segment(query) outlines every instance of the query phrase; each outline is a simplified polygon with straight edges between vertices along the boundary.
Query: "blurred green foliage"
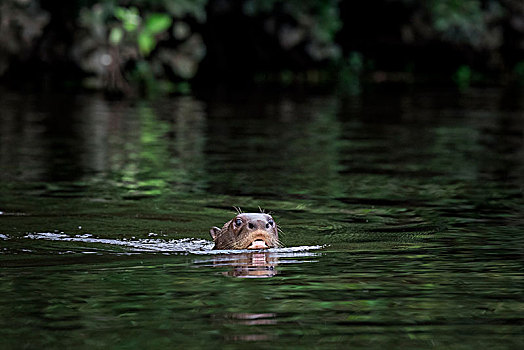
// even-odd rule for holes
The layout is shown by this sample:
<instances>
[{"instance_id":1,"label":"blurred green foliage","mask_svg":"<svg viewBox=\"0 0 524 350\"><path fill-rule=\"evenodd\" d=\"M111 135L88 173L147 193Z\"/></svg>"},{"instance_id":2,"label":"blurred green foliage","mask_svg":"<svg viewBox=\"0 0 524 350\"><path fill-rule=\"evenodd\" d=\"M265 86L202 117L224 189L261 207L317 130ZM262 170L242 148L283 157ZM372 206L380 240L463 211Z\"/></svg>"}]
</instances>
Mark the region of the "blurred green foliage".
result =
<instances>
[{"instance_id":1,"label":"blurred green foliage","mask_svg":"<svg viewBox=\"0 0 524 350\"><path fill-rule=\"evenodd\" d=\"M519 61L515 66L513 70L515 76L519 84L524 85L524 61Z\"/></svg>"},{"instance_id":2,"label":"blurred green foliage","mask_svg":"<svg viewBox=\"0 0 524 350\"><path fill-rule=\"evenodd\" d=\"M122 7L116 7L114 11L114 16L120 21L121 25L112 28L109 35L109 40L112 44L117 45L121 42L124 36L124 30L134 37L136 37L136 39L140 53L144 56L148 56L157 44L156 36L169 29L172 23L172 19L168 14L162 13L155 13L149 14L147 18L143 20L139 13L138 9L135 7L126 8Z\"/></svg>"},{"instance_id":3,"label":"blurred green foliage","mask_svg":"<svg viewBox=\"0 0 524 350\"><path fill-rule=\"evenodd\" d=\"M0 77L31 62L46 62L34 69L45 69L54 59L61 70L61 62L68 60L88 77L84 84L95 88L129 94L140 91L147 94L188 93L193 80L199 74L210 76L226 66L228 70L217 75L226 79L234 74L258 82L276 81L284 85L296 83L338 83L339 88L351 94L361 93L363 79L378 82L418 73L419 60L432 60L422 74L447 77L462 89L476 82L470 67L499 74L508 73L520 80L523 73L520 63L514 59L524 52L524 29L518 24L524 22L524 10L519 1L501 0L387 0L351 5L351 11L344 11L346 3L335 0L77 0L64 7L42 0L5 0L0 5ZM429 48L447 58L454 53L445 66L430 54L423 55ZM378 14L385 8L390 8L402 15L389 18ZM329 67L336 67L336 74L328 74ZM362 11L369 17L359 18L358 11ZM380 78L373 74L375 69L381 72ZM371 68L368 62L380 62ZM392 54L384 58L386 49ZM410 78L400 78L404 81L415 81ZM220 33L212 36L218 27Z\"/></svg>"},{"instance_id":4,"label":"blurred green foliage","mask_svg":"<svg viewBox=\"0 0 524 350\"><path fill-rule=\"evenodd\" d=\"M80 66L85 70L94 74L92 86L105 89L110 88L126 93L137 91L147 95L155 95L175 92L184 94L190 91L187 79L194 77L198 63L203 57L204 45L198 33L192 33L184 20L191 18L196 21L204 21L206 1L135 1L131 7L128 1L120 0L103 0L90 7L83 8L80 13L80 25L88 32L79 40L82 51L78 58ZM183 42L177 46L161 45L168 42L174 37ZM180 27L185 28L185 36L176 35ZM180 63L190 60L190 68L184 67ZM190 43L184 53L184 42ZM106 57L106 60L96 57L97 52L99 57ZM173 75L178 80L172 80Z\"/></svg>"},{"instance_id":5,"label":"blurred green foliage","mask_svg":"<svg viewBox=\"0 0 524 350\"><path fill-rule=\"evenodd\" d=\"M133 32L137 30L142 20L136 7L127 8L121 7L116 7L114 10L114 15L118 20L122 22L122 25L125 30L129 32Z\"/></svg>"},{"instance_id":6,"label":"blurred green foliage","mask_svg":"<svg viewBox=\"0 0 524 350\"><path fill-rule=\"evenodd\" d=\"M313 33L314 37L321 41L327 42L334 41L336 33L340 30L343 25L340 16L338 8L338 0L248 0L243 3L244 14L254 16L263 13L274 13L278 9L291 16L298 22L312 21L310 17L314 17L315 23Z\"/></svg>"},{"instance_id":7,"label":"blurred green foliage","mask_svg":"<svg viewBox=\"0 0 524 350\"><path fill-rule=\"evenodd\" d=\"M157 35L168 29L171 25L172 21L168 15L164 14L152 14L148 16L143 29L138 35L138 43L140 51L145 57L156 47L157 43L155 37Z\"/></svg>"},{"instance_id":8,"label":"blurred green foliage","mask_svg":"<svg viewBox=\"0 0 524 350\"><path fill-rule=\"evenodd\" d=\"M360 94L362 89L361 82L362 76L364 69L364 59L362 54L358 52L351 52L348 56L348 58L344 60L338 69L339 73L339 87L342 92L346 94L352 95L356 95Z\"/></svg>"},{"instance_id":9,"label":"blurred green foliage","mask_svg":"<svg viewBox=\"0 0 524 350\"><path fill-rule=\"evenodd\" d=\"M486 30L485 26L484 15L481 6L481 2L477 0L434 0L429 3L430 11L432 15L433 25L437 32L441 34L445 39L459 43L470 43L473 45L479 45L481 39L482 31Z\"/></svg>"},{"instance_id":10,"label":"blurred green foliage","mask_svg":"<svg viewBox=\"0 0 524 350\"><path fill-rule=\"evenodd\" d=\"M472 71L470 67L466 65L461 65L457 70L453 76L453 79L459 88L459 89L464 90L470 87L472 79Z\"/></svg>"}]
</instances>

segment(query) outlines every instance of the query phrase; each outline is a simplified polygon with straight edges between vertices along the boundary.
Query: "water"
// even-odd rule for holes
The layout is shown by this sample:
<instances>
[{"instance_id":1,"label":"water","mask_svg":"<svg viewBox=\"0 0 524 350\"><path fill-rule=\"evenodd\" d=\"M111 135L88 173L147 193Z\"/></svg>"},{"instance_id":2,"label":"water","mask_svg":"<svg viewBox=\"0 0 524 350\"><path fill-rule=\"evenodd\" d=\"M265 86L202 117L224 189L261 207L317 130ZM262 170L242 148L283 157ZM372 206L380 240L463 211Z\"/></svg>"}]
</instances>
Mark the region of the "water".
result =
<instances>
[{"instance_id":1,"label":"water","mask_svg":"<svg viewBox=\"0 0 524 350\"><path fill-rule=\"evenodd\" d=\"M524 95L495 89L472 90L462 94L448 90L429 89L422 91L375 93L352 99L326 94L261 92L199 98L183 97L152 101L112 102L95 95L24 95L3 90L0 95L0 334L3 349L104 348L285 348L520 349L524 344L523 260L524 256ZM233 217L235 205L247 211L269 210L283 230L281 238L286 247L267 251L213 251L208 231Z\"/></svg>"}]
</instances>

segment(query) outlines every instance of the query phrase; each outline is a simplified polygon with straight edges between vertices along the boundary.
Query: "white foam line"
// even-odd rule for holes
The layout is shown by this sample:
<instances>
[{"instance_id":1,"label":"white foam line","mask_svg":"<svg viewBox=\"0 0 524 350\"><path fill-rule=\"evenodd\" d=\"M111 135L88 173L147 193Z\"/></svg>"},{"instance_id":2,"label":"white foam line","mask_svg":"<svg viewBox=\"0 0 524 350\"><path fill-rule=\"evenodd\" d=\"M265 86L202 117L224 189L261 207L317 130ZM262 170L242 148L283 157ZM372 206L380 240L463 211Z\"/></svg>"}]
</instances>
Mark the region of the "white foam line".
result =
<instances>
[{"instance_id":1,"label":"white foam line","mask_svg":"<svg viewBox=\"0 0 524 350\"><path fill-rule=\"evenodd\" d=\"M185 253L200 255L237 254L257 252L252 250L212 250L214 243L210 241L202 239L185 238L174 240L148 239L142 239L130 241L126 240L95 238L88 234L72 236L61 233L41 232L43 233L34 233L28 234L23 238L36 239L40 239L53 241L76 242L102 244L131 248L136 251L145 252ZM309 254L305 251L322 249L326 245L317 245L313 246L305 246L278 248L272 248L264 251L270 252L275 256L301 256ZM313 256L318 254L310 253Z\"/></svg>"},{"instance_id":2,"label":"white foam line","mask_svg":"<svg viewBox=\"0 0 524 350\"><path fill-rule=\"evenodd\" d=\"M113 245L127 247L140 251L163 252L187 252L194 249L205 249L210 246L210 250L212 247L212 242L204 240L190 239L188 238L176 240L171 240L167 241L155 239L145 239L133 241L129 241L113 239L92 238L86 235L78 236L69 236L65 234L51 233L33 233L25 236L24 238L35 239L41 239L55 241L74 242L91 243Z\"/></svg>"}]
</instances>

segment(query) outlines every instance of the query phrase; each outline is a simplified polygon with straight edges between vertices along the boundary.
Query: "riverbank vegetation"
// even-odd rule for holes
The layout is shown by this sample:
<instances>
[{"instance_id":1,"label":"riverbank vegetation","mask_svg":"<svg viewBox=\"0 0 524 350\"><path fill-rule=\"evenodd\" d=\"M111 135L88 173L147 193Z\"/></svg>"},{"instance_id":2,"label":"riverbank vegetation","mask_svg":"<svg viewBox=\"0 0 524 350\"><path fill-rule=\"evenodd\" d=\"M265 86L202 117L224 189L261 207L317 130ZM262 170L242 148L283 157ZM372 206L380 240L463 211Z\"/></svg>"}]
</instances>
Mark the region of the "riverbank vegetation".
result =
<instances>
[{"instance_id":1,"label":"riverbank vegetation","mask_svg":"<svg viewBox=\"0 0 524 350\"><path fill-rule=\"evenodd\" d=\"M114 96L162 94L168 93L185 94L194 89L221 84L327 85L335 87L345 93L358 95L367 84L453 84L463 90L473 85L524 84L524 4L517 0L375 0L362 2L329 0L192 0L77 0L64 3L47 0L4 0L0 6L0 77L1 83L20 86L84 88L102 90Z\"/></svg>"}]
</instances>

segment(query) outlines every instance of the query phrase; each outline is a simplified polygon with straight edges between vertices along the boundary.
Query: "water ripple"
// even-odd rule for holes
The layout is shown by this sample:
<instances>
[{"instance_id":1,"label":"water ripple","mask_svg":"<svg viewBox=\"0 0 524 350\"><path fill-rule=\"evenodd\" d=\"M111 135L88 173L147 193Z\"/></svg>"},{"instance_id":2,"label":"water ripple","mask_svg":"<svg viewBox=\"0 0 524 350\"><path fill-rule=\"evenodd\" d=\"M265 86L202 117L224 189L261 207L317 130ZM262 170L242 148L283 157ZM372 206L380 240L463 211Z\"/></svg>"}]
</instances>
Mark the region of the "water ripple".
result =
<instances>
[{"instance_id":1,"label":"water ripple","mask_svg":"<svg viewBox=\"0 0 524 350\"><path fill-rule=\"evenodd\" d=\"M254 250L213 250L214 242L202 239L188 238L167 240L159 239L139 239L135 240L96 238L89 234L71 236L63 233L41 232L28 234L23 238L38 240L44 240L66 242L73 242L90 243L117 246L129 248L135 252L150 252L198 254L201 255L233 254L244 253L252 253ZM267 249L266 251L279 255L322 249L324 246L319 245L313 246L305 246L278 248ZM2 236L3 240L9 238Z\"/></svg>"}]
</instances>

